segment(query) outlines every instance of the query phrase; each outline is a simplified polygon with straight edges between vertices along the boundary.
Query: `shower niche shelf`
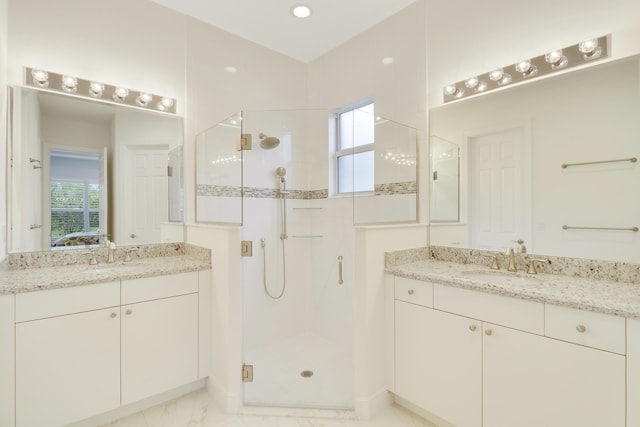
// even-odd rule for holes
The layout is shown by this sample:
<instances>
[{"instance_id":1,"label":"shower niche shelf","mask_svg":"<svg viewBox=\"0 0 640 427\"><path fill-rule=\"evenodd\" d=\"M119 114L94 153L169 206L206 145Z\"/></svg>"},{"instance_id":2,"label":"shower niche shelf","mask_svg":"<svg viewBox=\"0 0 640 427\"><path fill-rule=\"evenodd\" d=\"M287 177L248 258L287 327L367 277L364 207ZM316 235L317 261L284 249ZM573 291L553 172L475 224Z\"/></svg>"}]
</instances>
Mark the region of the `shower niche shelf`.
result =
<instances>
[{"instance_id":1,"label":"shower niche shelf","mask_svg":"<svg viewBox=\"0 0 640 427\"><path fill-rule=\"evenodd\" d=\"M321 238L324 236L322 235L293 235L290 237L295 238L305 239L314 238Z\"/></svg>"},{"instance_id":2,"label":"shower niche shelf","mask_svg":"<svg viewBox=\"0 0 640 427\"><path fill-rule=\"evenodd\" d=\"M293 210L306 211L319 211L323 209L322 207L295 207L291 209Z\"/></svg>"}]
</instances>

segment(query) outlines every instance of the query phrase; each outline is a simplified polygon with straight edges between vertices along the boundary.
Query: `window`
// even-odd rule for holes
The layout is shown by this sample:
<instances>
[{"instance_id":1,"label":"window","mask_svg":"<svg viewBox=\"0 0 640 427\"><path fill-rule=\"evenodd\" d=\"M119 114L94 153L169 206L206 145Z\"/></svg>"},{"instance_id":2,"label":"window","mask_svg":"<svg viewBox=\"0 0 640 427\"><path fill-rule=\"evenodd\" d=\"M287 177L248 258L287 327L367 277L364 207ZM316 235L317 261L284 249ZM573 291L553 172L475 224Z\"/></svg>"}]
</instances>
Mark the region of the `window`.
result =
<instances>
[{"instance_id":1,"label":"window","mask_svg":"<svg viewBox=\"0 0 640 427\"><path fill-rule=\"evenodd\" d=\"M374 191L374 131L375 119L373 102L340 111L337 116L337 149L336 153L337 173L337 187L338 193L357 192L369 192Z\"/></svg>"},{"instance_id":2,"label":"window","mask_svg":"<svg viewBox=\"0 0 640 427\"><path fill-rule=\"evenodd\" d=\"M52 243L65 236L70 234L77 233L80 235L84 232L96 232L99 228L99 202L100 190L98 184L91 184L87 182L57 182L51 181L51 233Z\"/></svg>"}]
</instances>

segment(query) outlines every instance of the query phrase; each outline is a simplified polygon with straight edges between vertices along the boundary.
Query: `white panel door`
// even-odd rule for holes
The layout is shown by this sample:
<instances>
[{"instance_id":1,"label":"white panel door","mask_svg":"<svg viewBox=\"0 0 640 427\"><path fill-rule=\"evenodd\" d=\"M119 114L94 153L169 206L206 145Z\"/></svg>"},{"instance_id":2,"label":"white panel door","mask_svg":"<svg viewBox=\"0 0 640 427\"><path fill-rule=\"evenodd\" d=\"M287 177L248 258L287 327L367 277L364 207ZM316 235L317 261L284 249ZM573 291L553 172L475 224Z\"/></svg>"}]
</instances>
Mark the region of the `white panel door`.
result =
<instances>
[{"instance_id":1,"label":"white panel door","mask_svg":"<svg viewBox=\"0 0 640 427\"><path fill-rule=\"evenodd\" d=\"M140 146L127 146L125 175L127 179L123 191L125 207L124 224L122 228L125 232L124 239L120 239L120 244L158 243L161 239L160 228L162 224L168 222L168 148L154 146L150 147Z\"/></svg>"},{"instance_id":2,"label":"white panel door","mask_svg":"<svg viewBox=\"0 0 640 427\"><path fill-rule=\"evenodd\" d=\"M120 308L111 308L15 324L16 327L16 427L52 426L61 426L117 408L120 404Z\"/></svg>"},{"instance_id":3,"label":"white panel door","mask_svg":"<svg viewBox=\"0 0 640 427\"><path fill-rule=\"evenodd\" d=\"M523 127L518 127L469 137L470 179L470 211L469 215L471 247L492 250L503 250L507 247L514 246L513 241L520 239L529 240L531 226L527 226L529 215L526 202L530 192L525 185L528 181L526 174L528 170L525 166L523 155L525 134Z\"/></svg>"},{"instance_id":4,"label":"white panel door","mask_svg":"<svg viewBox=\"0 0 640 427\"><path fill-rule=\"evenodd\" d=\"M395 301L396 370L396 393L400 396L459 427L482 426L481 346L482 342L481 325L479 321L399 301Z\"/></svg>"},{"instance_id":5,"label":"white panel door","mask_svg":"<svg viewBox=\"0 0 640 427\"><path fill-rule=\"evenodd\" d=\"M127 404L198 380L198 294L190 294L181 296L122 306L122 403Z\"/></svg>"},{"instance_id":6,"label":"white panel door","mask_svg":"<svg viewBox=\"0 0 640 427\"><path fill-rule=\"evenodd\" d=\"M484 426L491 427L625 427L625 357L623 356L494 325L485 323L483 346L483 404Z\"/></svg>"}]
</instances>

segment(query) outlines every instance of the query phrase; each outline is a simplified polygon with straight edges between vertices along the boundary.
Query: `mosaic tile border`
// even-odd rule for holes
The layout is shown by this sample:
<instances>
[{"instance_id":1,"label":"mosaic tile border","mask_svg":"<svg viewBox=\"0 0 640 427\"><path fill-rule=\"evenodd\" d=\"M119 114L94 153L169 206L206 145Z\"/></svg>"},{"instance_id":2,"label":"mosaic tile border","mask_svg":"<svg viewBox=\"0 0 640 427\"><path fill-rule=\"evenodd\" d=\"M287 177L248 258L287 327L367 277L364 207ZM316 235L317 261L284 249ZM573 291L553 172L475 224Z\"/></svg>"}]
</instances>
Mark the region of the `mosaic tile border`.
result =
<instances>
[{"instance_id":1,"label":"mosaic tile border","mask_svg":"<svg viewBox=\"0 0 640 427\"><path fill-rule=\"evenodd\" d=\"M197 196L224 197L242 197L243 193L243 187L198 184L196 187L197 192ZM410 181L408 182L402 182L381 184L375 185L375 196L409 194L417 194L417 181ZM328 198L328 189L321 189L319 190L289 190L288 199L301 199L305 200L316 199L323 199ZM244 197L253 198L280 198L279 190L271 188L255 187L244 187Z\"/></svg>"},{"instance_id":2,"label":"mosaic tile border","mask_svg":"<svg viewBox=\"0 0 640 427\"><path fill-rule=\"evenodd\" d=\"M414 194L418 193L417 192L417 181L409 181L407 182L402 182L379 184L375 185L375 196L384 195Z\"/></svg>"},{"instance_id":3,"label":"mosaic tile border","mask_svg":"<svg viewBox=\"0 0 640 427\"><path fill-rule=\"evenodd\" d=\"M526 271L527 258L540 258L548 260L547 264L542 265L540 271L544 273L607 281L640 284L640 264L598 260L550 256L534 254L516 255L516 268L520 271ZM503 252L436 246L425 247L385 253L385 267L390 267L422 260L436 260L463 264L482 265L490 268L492 257Z\"/></svg>"}]
</instances>

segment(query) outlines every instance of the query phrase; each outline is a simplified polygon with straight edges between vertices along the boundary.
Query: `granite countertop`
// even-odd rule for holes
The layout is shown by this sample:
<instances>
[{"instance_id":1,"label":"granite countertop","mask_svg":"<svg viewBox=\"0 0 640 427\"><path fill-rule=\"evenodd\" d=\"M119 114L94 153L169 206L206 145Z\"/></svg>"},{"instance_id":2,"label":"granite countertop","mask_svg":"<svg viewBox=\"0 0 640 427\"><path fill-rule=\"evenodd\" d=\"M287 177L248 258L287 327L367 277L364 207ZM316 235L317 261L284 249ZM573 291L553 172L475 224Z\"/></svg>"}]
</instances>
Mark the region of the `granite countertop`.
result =
<instances>
[{"instance_id":1,"label":"granite countertop","mask_svg":"<svg viewBox=\"0 0 640 427\"><path fill-rule=\"evenodd\" d=\"M0 295L77 286L129 279L133 279L211 269L211 262L200 257L191 255L177 255L151 258L136 259L130 262L101 263L97 265L80 264L52 267L17 269L0 269Z\"/></svg>"},{"instance_id":2,"label":"granite countertop","mask_svg":"<svg viewBox=\"0 0 640 427\"><path fill-rule=\"evenodd\" d=\"M503 270L496 271L484 266L433 260L422 260L388 267L386 273L408 278L511 297L563 306L584 310L609 314L632 318L640 318L640 284L599 280L551 274L528 275L524 272L510 273Z\"/></svg>"}]
</instances>

